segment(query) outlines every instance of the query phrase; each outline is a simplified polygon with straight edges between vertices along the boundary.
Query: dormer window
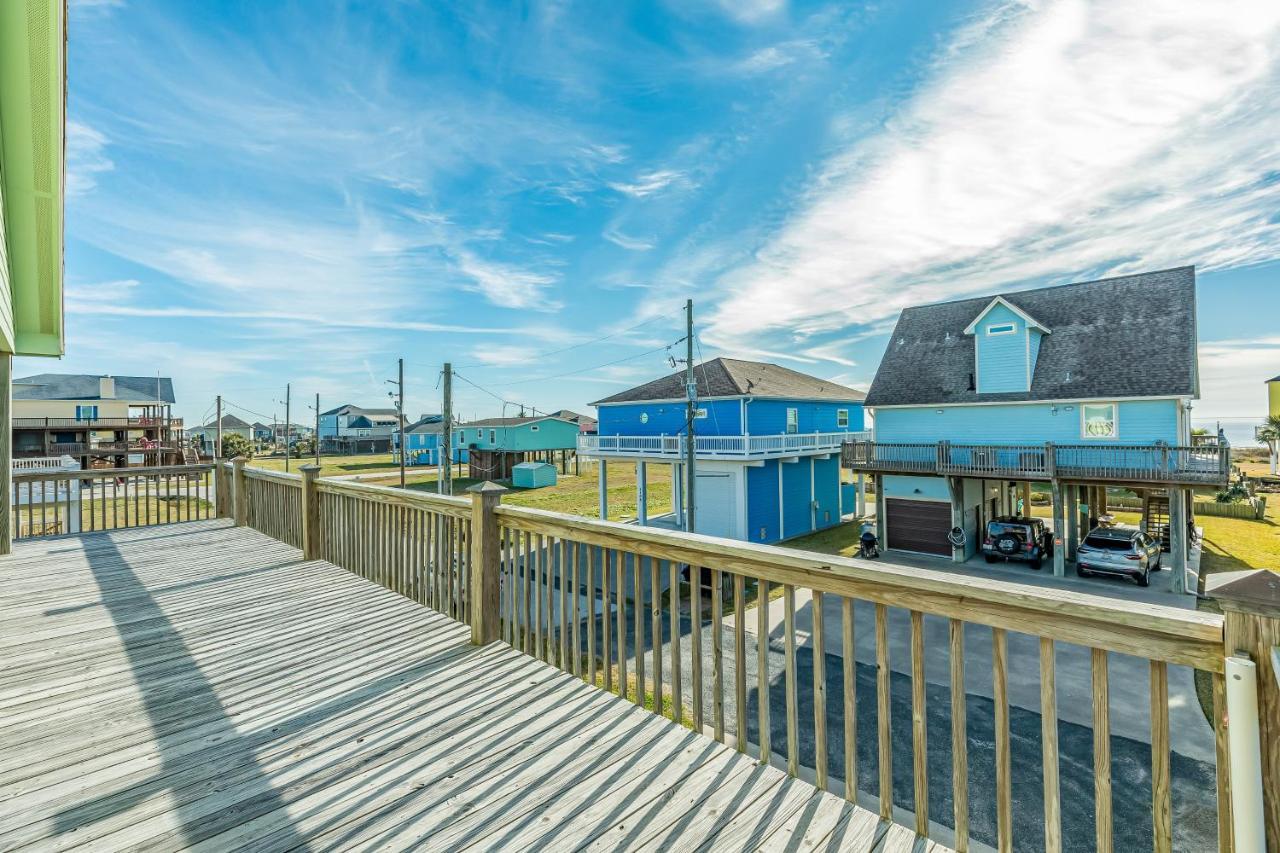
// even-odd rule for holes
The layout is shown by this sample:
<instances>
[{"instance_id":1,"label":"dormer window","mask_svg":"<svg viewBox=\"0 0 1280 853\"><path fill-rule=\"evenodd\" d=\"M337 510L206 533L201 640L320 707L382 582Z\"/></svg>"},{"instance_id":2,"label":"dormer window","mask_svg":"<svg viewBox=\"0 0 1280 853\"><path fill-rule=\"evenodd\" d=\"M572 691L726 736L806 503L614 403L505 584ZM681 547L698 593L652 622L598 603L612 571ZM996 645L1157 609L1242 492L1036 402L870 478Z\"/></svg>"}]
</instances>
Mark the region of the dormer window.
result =
<instances>
[{"instance_id":1,"label":"dormer window","mask_svg":"<svg viewBox=\"0 0 1280 853\"><path fill-rule=\"evenodd\" d=\"M994 324L986 326L986 335L991 336L1005 335L1014 334L1017 330L1015 323L1002 323L1000 324Z\"/></svg>"}]
</instances>

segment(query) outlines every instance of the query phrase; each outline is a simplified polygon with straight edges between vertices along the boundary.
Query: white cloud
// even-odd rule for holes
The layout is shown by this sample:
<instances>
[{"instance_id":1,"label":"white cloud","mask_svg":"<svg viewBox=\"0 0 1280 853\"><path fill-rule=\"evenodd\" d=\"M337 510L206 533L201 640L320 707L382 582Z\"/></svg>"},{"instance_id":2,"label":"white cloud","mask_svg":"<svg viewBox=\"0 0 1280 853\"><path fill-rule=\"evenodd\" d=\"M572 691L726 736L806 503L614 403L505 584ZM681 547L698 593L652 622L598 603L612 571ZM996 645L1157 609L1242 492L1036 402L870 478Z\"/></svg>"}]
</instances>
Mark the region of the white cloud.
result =
<instances>
[{"instance_id":1,"label":"white cloud","mask_svg":"<svg viewBox=\"0 0 1280 853\"><path fill-rule=\"evenodd\" d=\"M114 163L106 154L108 143L107 137L96 129L80 122L69 120L66 124L66 160L65 193L69 196L85 195L97 187L97 175L114 170Z\"/></svg>"},{"instance_id":2,"label":"white cloud","mask_svg":"<svg viewBox=\"0 0 1280 853\"><path fill-rule=\"evenodd\" d=\"M545 289L556 281L556 277L521 269L515 266L483 259L466 250L454 253L458 270L472 281L475 289L495 305L514 308L533 308L543 310L554 310L557 306L545 298Z\"/></svg>"},{"instance_id":3,"label":"white cloud","mask_svg":"<svg viewBox=\"0 0 1280 853\"><path fill-rule=\"evenodd\" d=\"M776 17L787 5L786 0L717 0L717 4L723 12L738 22L744 24L758 24L766 22Z\"/></svg>"},{"instance_id":4,"label":"white cloud","mask_svg":"<svg viewBox=\"0 0 1280 853\"><path fill-rule=\"evenodd\" d=\"M641 198L649 196L660 191L677 182L684 180L685 175L682 171L671 169L658 169L637 176L633 182L610 182L609 187L620 193L634 197Z\"/></svg>"},{"instance_id":5,"label":"white cloud","mask_svg":"<svg viewBox=\"0 0 1280 853\"><path fill-rule=\"evenodd\" d=\"M79 305L91 306L105 304L118 304L128 301L140 286L140 282L134 279L118 280L74 285L68 284L66 291L66 301L68 306Z\"/></svg>"},{"instance_id":6,"label":"white cloud","mask_svg":"<svg viewBox=\"0 0 1280 853\"><path fill-rule=\"evenodd\" d=\"M964 32L942 55L929 80L878 132L828 161L793 214L748 264L723 276L711 328L724 339L748 338L770 328L787 328L802 335L884 320L909 305L1046 276L1060 279L1193 263L1204 269L1244 265L1276 256L1280 227L1270 221L1280 202L1280 183L1273 179L1280 150L1280 3L1244 1L1224 4L1064 1L1039 5L1009 4Z\"/></svg>"},{"instance_id":7,"label":"white cloud","mask_svg":"<svg viewBox=\"0 0 1280 853\"><path fill-rule=\"evenodd\" d=\"M1252 427L1267 414L1266 380L1280 373L1280 336L1267 338L1213 341L1202 342L1199 349L1202 399L1194 404L1192 416L1194 426L1212 426L1211 421L1222 419L1230 440L1235 444L1252 445Z\"/></svg>"},{"instance_id":8,"label":"white cloud","mask_svg":"<svg viewBox=\"0 0 1280 853\"><path fill-rule=\"evenodd\" d=\"M653 241L629 236L623 233L613 226L604 230L602 237L606 240L630 251L645 251L653 249L656 245Z\"/></svg>"}]
</instances>

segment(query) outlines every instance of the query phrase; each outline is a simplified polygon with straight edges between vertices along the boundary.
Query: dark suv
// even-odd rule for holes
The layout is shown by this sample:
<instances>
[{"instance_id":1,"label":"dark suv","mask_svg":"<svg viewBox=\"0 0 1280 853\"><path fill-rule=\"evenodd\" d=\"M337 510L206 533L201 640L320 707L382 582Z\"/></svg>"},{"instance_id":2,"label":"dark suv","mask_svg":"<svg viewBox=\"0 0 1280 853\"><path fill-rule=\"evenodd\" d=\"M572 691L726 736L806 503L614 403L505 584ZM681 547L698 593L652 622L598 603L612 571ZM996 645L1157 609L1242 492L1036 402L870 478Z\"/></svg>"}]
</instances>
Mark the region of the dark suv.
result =
<instances>
[{"instance_id":1,"label":"dark suv","mask_svg":"<svg viewBox=\"0 0 1280 853\"><path fill-rule=\"evenodd\" d=\"M981 549L988 564L1001 560L1016 560L1029 562L1034 569L1040 569L1044 559L1052 555L1052 536L1041 518L1000 517L988 522Z\"/></svg>"}]
</instances>

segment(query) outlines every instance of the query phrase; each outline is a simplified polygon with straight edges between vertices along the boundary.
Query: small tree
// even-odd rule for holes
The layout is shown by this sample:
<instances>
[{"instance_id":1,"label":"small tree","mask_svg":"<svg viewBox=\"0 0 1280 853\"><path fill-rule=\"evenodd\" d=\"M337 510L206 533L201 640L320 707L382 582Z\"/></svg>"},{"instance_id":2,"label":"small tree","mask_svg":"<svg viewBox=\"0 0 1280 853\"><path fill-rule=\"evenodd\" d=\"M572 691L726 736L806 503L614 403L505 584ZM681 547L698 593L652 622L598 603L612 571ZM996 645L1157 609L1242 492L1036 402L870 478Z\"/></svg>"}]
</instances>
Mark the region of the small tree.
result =
<instances>
[{"instance_id":1,"label":"small tree","mask_svg":"<svg viewBox=\"0 0 1280 853\"><path fill-rule=\"evenodd\" d=\"M315 449L315 439L310 437L297 439L293 446L292 452L296 459L314 455Z\"/></svg>"},{"instance_id":2,"label":"small tree","mask_svg":"<svg viewBox=\"0 0 1280 853\"><path fill-rule=\"evenodd\" d=\"M234 433L222 435L222 459L232 459L241 455L247 459L252 458L254 451L252 443L244 436Z\"/></svg>"},{"instance_id":3,"label":"small tree","mask_svg":"<svg viewBox=\"0 0 1280 853\"><path fill-rule=\"evenodd\" d=\"M1270 474L1275 475L1280 474L1280 415L1269 415L1257 430L1257 440L1268 447L1270 454Z\"/></svg>"}]
</instances>

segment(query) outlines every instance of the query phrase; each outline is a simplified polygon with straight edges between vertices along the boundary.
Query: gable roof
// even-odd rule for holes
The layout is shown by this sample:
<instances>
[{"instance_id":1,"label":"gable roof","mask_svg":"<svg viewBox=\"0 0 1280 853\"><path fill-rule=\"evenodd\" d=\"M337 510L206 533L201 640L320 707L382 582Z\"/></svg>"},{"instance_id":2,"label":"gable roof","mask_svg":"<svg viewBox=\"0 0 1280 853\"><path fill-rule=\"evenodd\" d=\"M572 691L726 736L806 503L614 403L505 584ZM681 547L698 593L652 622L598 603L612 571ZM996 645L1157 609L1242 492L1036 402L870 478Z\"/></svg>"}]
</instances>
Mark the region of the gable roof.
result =
<instances>
[{"instance_id":1,"label":"gable roof","mask_svg":"<svg viewBox=\"0 0 1280 853\"><path fill-rule=\"evenodd\" d=\"M351 404L344 404L338 407L321 413L321 416L344 414L352 413L370 415L389 415L393 416L397 413L395 408L365 408Z\"/></svg>"},{"instance_id":2,"label":"gable roof","mask_svg":"<svg viewBox=\"0 0 1280 853\"><path fill-rule=\"evenodd\" d=\"M866 396L863 392L774 364L719 357L695 366L694 373L699 398L748 396L765 398L826 399L837 401L860 401ZM685 371L678 371L669 375L595 402L595 406L617 403L685 399Z\"/></svg>"},{"instance_id":3,"label":"gable roof","mask_svg":"<svg viewBox=\"0 0 1280 853\"><path fill-rule=\"evenodd\" d=\"M964 331L991 304L991 296L908 308L901 313L865 402L870 406L1168 396L1199 396L1194 266L1186 267L1004 294L1002 299L1052 329L1041 341L1029 392L982 393L970 389L970 376L975 370L975 339Z\"/></svg>"},{"instance_id":4,"label":"gable roof","mask_svg":"<svg viewBox=\"0 0 1280 853\"><path fill-rule=\"evenodd\" d=\"M223 429L252 429L251 425L233 414L223 414L220 420ZM212 432L216 432L219 420L214 420L196 429Z\"/></svg>"},{"instance_id":5,"label":"gable roof","mask_svg":"<svg viewBox=\"0 0 1280 853\"><path fill-rule=\"evenodd\" d=\"M1050 331L1045 325L1041 323L1025 311L1012 304L1004 296L996 296L991 302L976 315L973 320L964 330L964 334L969 335L974 334L979 323L995 306L1002 305L1021 318L1029 328L1037 328L1046 333Z\"/></svg>"},{"instance_id":6,"label":"gable roof","mask_svg":"<svg viewBox=\"0 0 1280 853\"><path fill-rule=\"evenodd\" d=\"M443 431L443 420L441 415L428 415L421 418L417 421L405 427L405 434L441 434Z\"/></svg>"},{"instance_id":7,"label":"gable roof","mask_svg":"<svg viewBox=\"0 0 1280 853\"><path fill-rule=\"evenodd\" d=\"M44 373L13 380L13 398L24 400L101 400L101 378L114 379L116 400L140 402L155 402L176 403L172 380L164 377L114 376L87 374L70 374Z\"/></svg>"}]
</instances>

